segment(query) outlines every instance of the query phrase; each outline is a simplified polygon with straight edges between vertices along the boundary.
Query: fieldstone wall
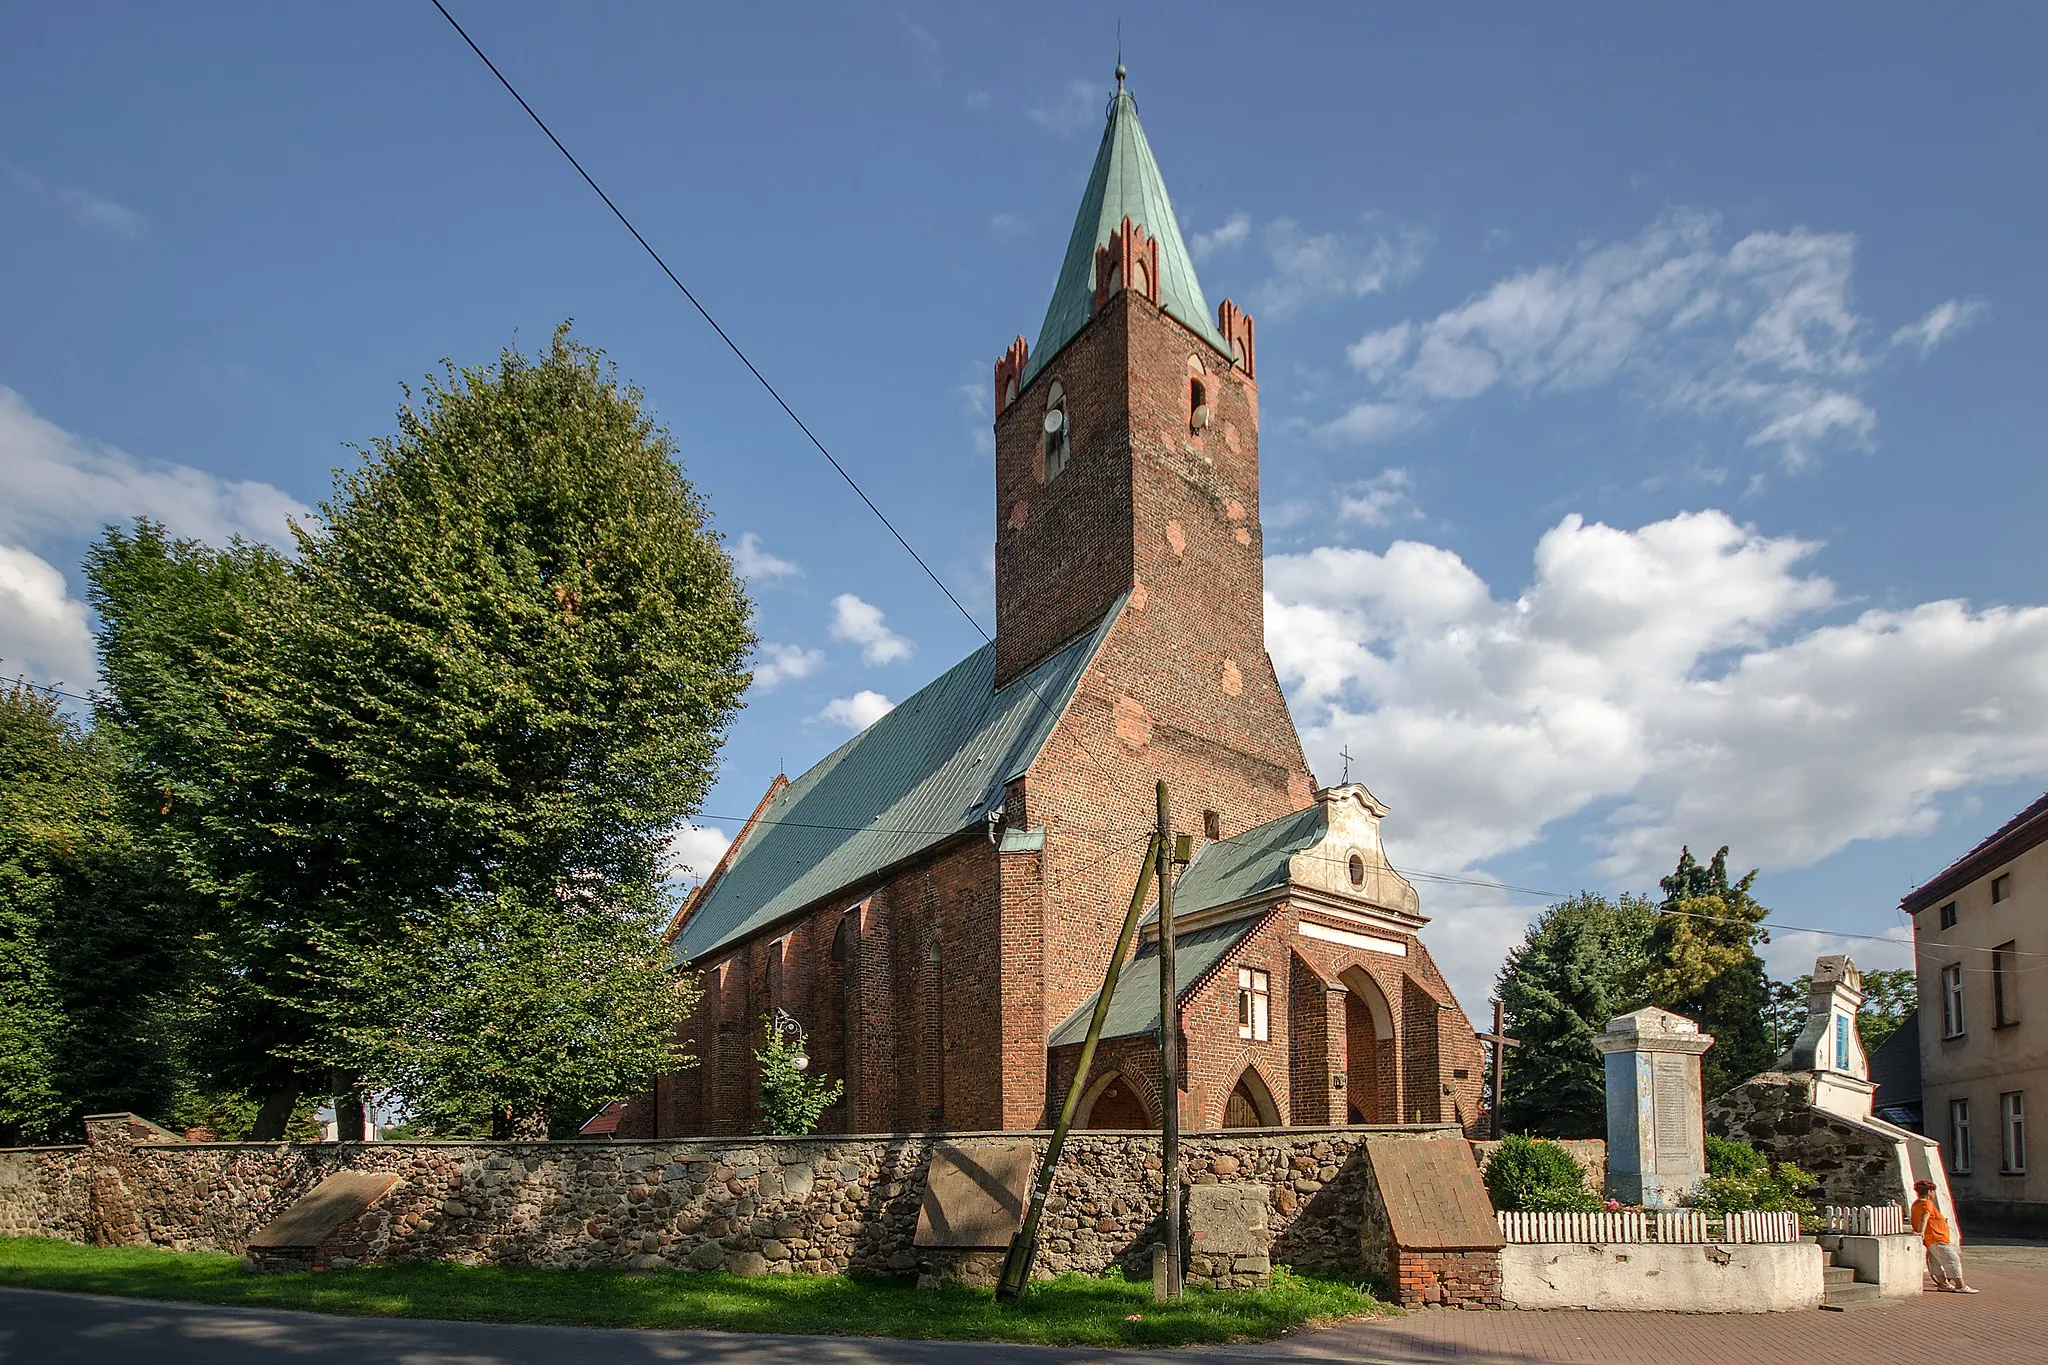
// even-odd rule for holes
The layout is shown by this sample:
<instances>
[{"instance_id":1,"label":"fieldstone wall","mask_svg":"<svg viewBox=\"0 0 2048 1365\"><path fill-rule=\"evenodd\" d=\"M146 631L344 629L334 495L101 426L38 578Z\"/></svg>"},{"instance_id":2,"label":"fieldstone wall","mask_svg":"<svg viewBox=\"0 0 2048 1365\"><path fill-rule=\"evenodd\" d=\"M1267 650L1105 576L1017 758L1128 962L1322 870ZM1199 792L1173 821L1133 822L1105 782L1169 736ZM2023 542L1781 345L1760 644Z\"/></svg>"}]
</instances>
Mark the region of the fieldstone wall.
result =
<instances>
[{"instance_id":1,"label":"fieldstone wall","mask_svg":"<svg viewBox=\"0 0 2048 1365\"><path fill-rule=\"evenodd\" d=\"M1903 1185L1897 1144L1884 1135L1812 1105L1812 1078L1794 1073L1762 1073L1709 1101L1704 1108L1705 1129L1718 1136L1746 1141L1774 1161L1793 1163L1814 1176L1822 1187L1821 1203L1846 1205L1901 1204Z\"/></svg>"},{"instance_id":2,"label":"fieldstone wall","mask_svg":"<svg viewBox=\"0 0 2048 1365\"><path fill-rule=\"evenodd\" d=\"M543 1266L909 1275L934 1270L913 1243L929 1155L937 1145L1029 1141L1042 1153L1044 1133L523 1143L193 1144L94 1119L87 1146L0 1151L0 1234L241 1253L255 1232L334 1170L391 1171L400 1181L377 1205L373 1238L383 1259ZM1304 1269L1365 1274L1360 1248L1365 1134L1457 1141L1455 1126L1244 1131L1183 1136L1187 1183L1265 1186L1271 1261ZM1078 1132L1069 1139L1041 1226L1040 1273L1099 1272L1117 1264L1135 1278L1149 1273L1149 1247L1159 1239L1160 1162L1156 1136Z\"/></svg>"}]
</instances>

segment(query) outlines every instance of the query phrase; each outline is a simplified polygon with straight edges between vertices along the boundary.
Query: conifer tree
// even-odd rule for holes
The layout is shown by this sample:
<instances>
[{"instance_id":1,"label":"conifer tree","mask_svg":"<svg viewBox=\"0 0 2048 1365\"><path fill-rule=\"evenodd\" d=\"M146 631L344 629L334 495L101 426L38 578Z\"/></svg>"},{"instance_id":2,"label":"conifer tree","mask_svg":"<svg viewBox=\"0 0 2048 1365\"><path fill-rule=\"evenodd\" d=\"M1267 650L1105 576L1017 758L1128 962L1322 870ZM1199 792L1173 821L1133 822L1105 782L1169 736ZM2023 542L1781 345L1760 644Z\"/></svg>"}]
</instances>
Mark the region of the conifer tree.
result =
<instances>
[{"instance_id":1,"label":"conifer tree","mask_svg":"<svg viewBox=\"0 0 2048 1365\"><path fill-rule=\"evenodd\" d=\"M1694 1020L1716 1040L1702 1060L1703 1093L1711 1098L1767 1068L1776 1056L1770 1023L1771 991L1756 945L1769 941L1762 924L1770 912L1751 895L1756 869L1731 884L1727 867L1729 848L1723 845L1707 865L1700 865L1686 846L1673 873L1659 881L1665 897L1659 905L1647 981L1651 1002Z\"/></svg>"},{"instance_id":2,"label":"conifer tree","mask_svg":"<svg viewBox=\"0 0 2048 1365\"><path fill-rule=\"evenodd\" d=\"M1603 1061L1592 1042L1612 1018L1647 1003L1645 976L1656 909L1646 898L1626 893L1613 900L1595 893L1584 892L1547 909L1508 956L1497 983L1507 1030L1520 1044L1509 1057L1502 1130L1555 1138L1596 1138L1607 1131Z\"/></svg>"}]
</instances>

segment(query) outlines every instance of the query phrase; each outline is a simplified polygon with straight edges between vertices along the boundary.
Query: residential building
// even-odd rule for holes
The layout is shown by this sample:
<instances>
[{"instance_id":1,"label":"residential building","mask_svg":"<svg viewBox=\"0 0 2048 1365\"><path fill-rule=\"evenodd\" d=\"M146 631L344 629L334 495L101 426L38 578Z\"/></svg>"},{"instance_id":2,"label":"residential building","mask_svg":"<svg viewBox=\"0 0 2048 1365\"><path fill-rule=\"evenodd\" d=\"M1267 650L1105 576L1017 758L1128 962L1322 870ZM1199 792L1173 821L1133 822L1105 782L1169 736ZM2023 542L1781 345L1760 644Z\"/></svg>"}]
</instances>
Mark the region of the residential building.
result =
<instances>
[{"instance_id":1,"label":"residential building","mask_svg":"<svg viewBox=\"0 0 2048 1365\"><path fill-rule=\"evenodd\" d=\"M2048 1229L2048 1149L2036 1127L2048 1118L2048 933L2048 796L2044 796L1901 902L1913 919L1919 987L1920 1080L1925 1131L1942 1142L1958 1210L1967 1226Z\"/></svg>"},{"instance_id":2,"label":"residential building","mask_svg":"<svg viewBox=\"0 0 2048 1365\"><path fill-rule=\"evenodd\" d=\"M698 1061L625 1111L619 1134L746 1133L758 1122L757 1050L766 1018L781 1008L804 1027L813 1074L846 1081L846 1098L823 1118L826 1131L1026 1129L1045 1125L1067 1080L1155 819L1155 781L1168 782L1176 824L1197 850L1179 881L1178 1002L1186 1056L1179 1095L1162 1097L1157 1046L1158 953L1150 932L1117 993L1080 1116L1086 1127L1151 1127L1174 1102L1186 1127L1479 1120L1481 1061L1473 1030L1422 943L1420 897L1388 862L1378 835L1387 808L1358 783L1317 791L1264 643L1256 353L1252 319L1227 299L1211 314L1122 73L1037 343L1017 337L993 368L996 637L792 782L779 776L725 857L677 917L673 961L704 988L687 1040Z\"/></svg>"}]
</instances>

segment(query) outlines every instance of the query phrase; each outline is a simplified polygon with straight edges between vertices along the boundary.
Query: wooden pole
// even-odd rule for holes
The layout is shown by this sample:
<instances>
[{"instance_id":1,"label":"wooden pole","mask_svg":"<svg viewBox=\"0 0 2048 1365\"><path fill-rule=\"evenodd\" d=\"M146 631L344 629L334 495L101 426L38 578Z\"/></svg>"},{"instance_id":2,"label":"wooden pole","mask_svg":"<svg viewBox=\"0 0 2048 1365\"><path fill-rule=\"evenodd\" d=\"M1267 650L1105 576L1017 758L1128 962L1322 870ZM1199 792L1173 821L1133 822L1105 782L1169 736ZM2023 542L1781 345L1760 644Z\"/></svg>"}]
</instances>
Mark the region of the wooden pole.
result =
<instances>
[{"instance_id":1,"label":"wooden pole","mask_svg":"<svg viewBox=\"0 0 2048 1365\"><path fill-rule=\"evenodd\" d=\"M1156 878L1159 890L1160 1000L1160 1040L1162 1107L1162 1196L1166 1250L1164 1282L1158 1295L1163 1298L1179 1298L1183 1289L1183 1251L1179 1141L1179 1047L1173 911L1174 846L1167 783L1162 779L1157 786Z\"/></svg>"},{"instance_id":2,"label":"wooden pole","mask_svg":"<svg viewBox=\"0 0 2048 1365\"><path fill-rule=\"evenodd\" d=\"M1022 1224L1009 1245L995 1294L999 1301L1019 1300L1028 1282L1035 1257L1038 1226L1073 1117L1087 1084L1092 1062L1121 970L1145 904L1155 868L1154 849L1149 843L1130 904L1105 973L1075 1070L1034 1183Z\"/></svg>"}]
</instances>

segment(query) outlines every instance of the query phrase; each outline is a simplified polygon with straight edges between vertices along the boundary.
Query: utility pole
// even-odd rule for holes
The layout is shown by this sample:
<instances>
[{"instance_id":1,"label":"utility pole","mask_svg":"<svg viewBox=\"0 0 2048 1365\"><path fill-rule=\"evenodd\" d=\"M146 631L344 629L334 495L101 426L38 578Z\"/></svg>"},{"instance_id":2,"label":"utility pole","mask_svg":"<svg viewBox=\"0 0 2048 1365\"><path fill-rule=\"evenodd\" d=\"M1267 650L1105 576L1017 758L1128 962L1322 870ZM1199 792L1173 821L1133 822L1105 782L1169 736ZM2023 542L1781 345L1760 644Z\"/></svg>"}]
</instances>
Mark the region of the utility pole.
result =
<instances>
[{"instance_id":1,"label":"utility pole","mask_svg":"<svg viewBox=\"0 0 2048 1365\"><path fill-rule=\"evenodd\" d=\"M1030 1279L1036 1251L1038 1229L1076 1109L1089 1080L1091 1066L1122 968L1138 926L1157 863L1149 843L1120 933L1107 965L1103 984L1097 996L1084 1042L1038 1173L1018 1232L1012 1238L995 1292L998 1301L1018 1301Z\"/></svg>"},{"instance_id":2,"label":"utility pole","mask_svg":"<svg viewBox=\"0 0 2048 1365\"><path fill-rule=\"evenodd\" d=\"M1182 1223L1179 1142L1179 1044L1173 910L1173 874L1177 851L1171 825L1167 783L1161 779L1157 785L1156 875L1159 887L1160 1035L1162 1106L1162 1198L1165 1241L1165 1277L1157 1289L1164 1298L1179 1298L1183 1292Z\"/></svg>"}]
</instances>

